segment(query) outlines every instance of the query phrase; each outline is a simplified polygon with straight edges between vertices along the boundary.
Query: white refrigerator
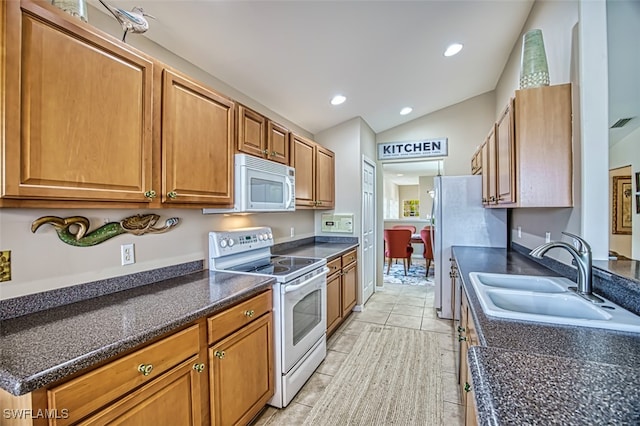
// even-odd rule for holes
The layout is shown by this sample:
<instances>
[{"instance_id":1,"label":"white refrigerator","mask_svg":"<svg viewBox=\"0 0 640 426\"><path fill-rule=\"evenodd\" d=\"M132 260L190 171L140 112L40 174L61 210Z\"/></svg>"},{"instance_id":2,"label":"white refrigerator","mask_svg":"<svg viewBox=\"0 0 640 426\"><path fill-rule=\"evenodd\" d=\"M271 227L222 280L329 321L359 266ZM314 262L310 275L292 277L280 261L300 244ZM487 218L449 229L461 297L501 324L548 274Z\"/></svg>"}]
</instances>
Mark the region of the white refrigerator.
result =
<instances>
[{"instance_id":1,"label":"white refrigerator","mask_svg":"<svg viewBox=\"0 0 640 426\"><path fill-rule=\"evenodd\" d=\"M471 176L434 176L434 191L433 208L434 230L432 234L434 255L435 295L435 307L440 318L452 319L459 316L459 312L453 312L451 307L452 295L450 271L452 246L477 246L505 248L507 243L507 218L506 209L484 208L482 204L482 178L479 174ZM457 304L460 296L456 293L455 298Z\"/></svg>"}]
</instances>

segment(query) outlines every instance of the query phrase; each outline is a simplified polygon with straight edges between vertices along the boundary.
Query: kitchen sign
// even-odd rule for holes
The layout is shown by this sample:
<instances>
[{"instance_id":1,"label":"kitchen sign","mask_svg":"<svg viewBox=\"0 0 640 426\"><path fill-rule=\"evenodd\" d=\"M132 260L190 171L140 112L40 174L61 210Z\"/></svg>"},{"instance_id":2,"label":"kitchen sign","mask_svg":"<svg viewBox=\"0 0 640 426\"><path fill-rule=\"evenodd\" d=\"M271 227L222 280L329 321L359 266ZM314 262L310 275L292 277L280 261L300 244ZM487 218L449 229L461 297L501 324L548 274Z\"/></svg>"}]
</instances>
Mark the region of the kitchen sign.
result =
<instances>
[{"instance_id":1,"label":"kitchen sign","mask_svg":"<svg viewBox=\"0 0 640 426\"><path fill-rule=\"evenodd\" d=\"M448 156L448 138L439 138L437 139L428 139L415 141L399 142L391 142L378 144L378 160L413 158L436 157Z\"/></svg>"}]
</instances>

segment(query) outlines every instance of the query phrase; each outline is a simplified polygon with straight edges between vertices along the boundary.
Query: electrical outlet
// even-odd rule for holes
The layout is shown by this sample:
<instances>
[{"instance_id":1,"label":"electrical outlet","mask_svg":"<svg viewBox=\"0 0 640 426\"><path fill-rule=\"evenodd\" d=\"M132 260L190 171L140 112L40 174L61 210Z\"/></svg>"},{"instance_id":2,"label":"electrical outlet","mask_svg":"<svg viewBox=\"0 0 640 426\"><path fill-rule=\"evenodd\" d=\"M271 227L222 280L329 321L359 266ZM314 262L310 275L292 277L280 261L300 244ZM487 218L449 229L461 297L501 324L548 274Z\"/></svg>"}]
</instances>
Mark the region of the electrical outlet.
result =
<instances>
[{"instance_id":1,"label":"electrical outlet","mask_svg":"<svg viewBox=\"0 0 640 426\"><path fill-rule=\"evenodd\" d=\"M295 229L296 228L292 227L290 229L290 236L293 237L295 236Z\"/></svg>"},{"instance_id":2,"label":"electrical outlet","mask_svg":"<svg viewBox=\"0 0 640 426\"><path fill-rule=\"evenodd\" d=\"M0 282L11 281L11 250L6 250L4 251L0 251Z\"/></svg>"},{"instance_id":3,"label":"electrical outlet","mask_svg":"<svg viewBox=\"0 0 640 426\"><path fill-rule=\"evenodd\" d=\"M517 229L517 236L518 238L522 238L522 233L521 226L518 226Z\"/></svg>"},{"instance_id":4,"label":"electrical outlet","mask_svg":"<svg viewBox=\"0 0 640 426\"><path fill-rule=\"evenodd\" d=\"M549 243L551 240L551 234L550 232L546 232L545 237L545 243Z\"/></svg>"},{"instance_id":5,"label":"electrical outlet","mask_svg":"<svg viewBox=\"0 0 640 426\"><path fill-rule=\"evenodd\" d=\"M125 244L121 245L121 264L124 265L134 264L135 262L134 244L132 243L130 244Z\"/></svg>"}]
</instances>

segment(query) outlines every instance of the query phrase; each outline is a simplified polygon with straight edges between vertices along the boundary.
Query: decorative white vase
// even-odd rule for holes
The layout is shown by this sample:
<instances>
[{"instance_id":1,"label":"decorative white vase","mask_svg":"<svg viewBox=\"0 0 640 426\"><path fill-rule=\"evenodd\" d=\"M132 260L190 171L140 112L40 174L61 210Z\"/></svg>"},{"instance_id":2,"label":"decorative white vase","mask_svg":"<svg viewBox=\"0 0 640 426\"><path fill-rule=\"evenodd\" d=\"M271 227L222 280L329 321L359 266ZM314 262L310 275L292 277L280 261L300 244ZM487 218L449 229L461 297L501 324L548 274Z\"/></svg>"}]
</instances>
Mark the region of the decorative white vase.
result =
<instances>
[{"instance_id":1,"label":"decorative white vase","mask_svg":"<svg viewBox=\"0 0 640 426\"><path fill-rule=\"evenodd\" d=\"M51 0L51 4L66 12L75 17L80 19L85 22L88 22L88 17L86 0Z\"/></svg>"},{"instance_id":2,"label":"decorative white vase","mask_svg":"<svg viewBox=\"0 0 640 426\"><path fill-rule=\"evenodd\" d=\"M523 37L520 76L520 89L533 88L533 87L548 86L550 83L547 61L542 32L540 29L532 29L526 33Z\"/></svg>"}]
</instances>

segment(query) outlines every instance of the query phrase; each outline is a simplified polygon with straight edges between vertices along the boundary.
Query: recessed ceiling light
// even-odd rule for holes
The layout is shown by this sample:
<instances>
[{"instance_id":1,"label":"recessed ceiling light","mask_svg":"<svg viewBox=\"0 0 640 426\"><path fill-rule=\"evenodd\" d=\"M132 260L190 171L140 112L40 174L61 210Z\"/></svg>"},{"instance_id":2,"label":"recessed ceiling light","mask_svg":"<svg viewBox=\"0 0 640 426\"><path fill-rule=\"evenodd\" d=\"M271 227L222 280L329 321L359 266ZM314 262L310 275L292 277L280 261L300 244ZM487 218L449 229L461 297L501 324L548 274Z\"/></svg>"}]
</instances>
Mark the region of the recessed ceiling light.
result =
<instances>
[{"instance_id":1,"label":"recessed ceiling light","mask_svg":"<svg viewBox=\"0 0 640 426\"><path fill-rule=\"evenodd\" d=\"M405 175L401 173L399 173L395 175L398 177L401 177Z\"/></svg>"},{"instance_id":2,"label":"recessed ceiling light","mask_svg":"<svg viewBox=\"0 0 640 426\"><path fill-rule=\"evenodd\" d=\"M339 105L345 102L346 101L346 97L342 95L335 95L331 100L331 104L334 105Z\"/></svg>"},{"instance_id":3,"label":"recessed ceiling light","mask_svg":"<svg viewBox=\"0 0 640 426\"><path fill-rule=\"evenodd\" d=\"M443 55L447 57L455 55L461 51L463 47L463 45L459 43L456 43L449 45Z\"/></svg>"},{"instance_id":4,"label":"recessed ceiling light","mask_svg":"<svg viewBox=\"0 0 640 426\"><path fill-rule=\"evenodd\" d=\"M410 107L405 107L401 109L400 114L402 115L406 115L412 112L412 108Z\"/></svg>"}]
</instances>

